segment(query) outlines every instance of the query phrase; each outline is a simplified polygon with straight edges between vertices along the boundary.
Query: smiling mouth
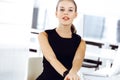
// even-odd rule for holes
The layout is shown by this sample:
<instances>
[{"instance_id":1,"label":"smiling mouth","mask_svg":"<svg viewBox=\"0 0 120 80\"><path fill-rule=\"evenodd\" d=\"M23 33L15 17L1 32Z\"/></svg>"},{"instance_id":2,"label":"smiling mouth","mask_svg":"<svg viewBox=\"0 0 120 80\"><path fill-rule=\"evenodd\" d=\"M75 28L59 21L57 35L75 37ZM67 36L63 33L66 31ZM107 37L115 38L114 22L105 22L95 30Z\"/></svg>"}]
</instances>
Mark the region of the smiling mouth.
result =
<instances>
[{"instance_id":1,"label":"smiling mouth","mask_svg":"<svg viewBox=\"0 0 120 80\"><path fill-rule=\"evenodd\" d=\"M64 19L63 20L67 21L67 20L71 19L70 18L66 16L62 18Z\"/></svg>"}]
</instances>

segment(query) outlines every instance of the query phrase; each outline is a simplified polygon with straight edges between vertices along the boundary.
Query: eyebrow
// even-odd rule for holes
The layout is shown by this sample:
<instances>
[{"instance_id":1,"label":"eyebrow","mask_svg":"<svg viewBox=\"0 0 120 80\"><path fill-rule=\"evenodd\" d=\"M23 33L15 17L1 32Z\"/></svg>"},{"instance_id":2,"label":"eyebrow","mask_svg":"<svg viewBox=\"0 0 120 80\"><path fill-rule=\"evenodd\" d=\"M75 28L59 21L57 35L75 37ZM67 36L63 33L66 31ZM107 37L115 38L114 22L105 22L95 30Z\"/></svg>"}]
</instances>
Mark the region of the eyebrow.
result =
<instances>
[{"instance_id":1,"label":"eyebrow","mask_svg":"<svg viewBox=\"0 0 120 80\"><path fill-rule=\"evenodd\" d=\"M60 8L65 8L62 6L60 6Z\"/></svg>"},{"instance_id":2,"label":"eyebrow","mask_svg":"<svg viewBox=\"0 0 120 80\"><path fill-rule=\"evenodd\" d=\"M60 6L60 8L65 8L62 6ZM68 7L71 8L73 9L73 7Z\"/></svg>"},{"instance_id":3,"label":"eyebrow","mask_svg":"<svg viewBox=\"0 0 120 80\"><path fill-rule=\"evenodd\" d=\"M74 7L70 7L68 8L72 8Z\"/></svg>"}]
</instances>

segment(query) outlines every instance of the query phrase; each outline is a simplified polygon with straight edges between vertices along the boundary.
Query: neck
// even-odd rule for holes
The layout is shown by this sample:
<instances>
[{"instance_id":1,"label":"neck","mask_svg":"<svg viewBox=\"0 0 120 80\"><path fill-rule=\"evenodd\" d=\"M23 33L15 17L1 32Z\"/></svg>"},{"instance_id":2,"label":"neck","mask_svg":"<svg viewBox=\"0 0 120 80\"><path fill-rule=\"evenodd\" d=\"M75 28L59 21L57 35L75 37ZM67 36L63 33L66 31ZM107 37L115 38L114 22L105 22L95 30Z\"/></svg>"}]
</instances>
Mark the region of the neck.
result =
<instances>
[{"instance_id":1,"label":"neck","mask_svg":"<svg viewBox=\"0 0 120 80\"><path fill-rule=\"evenodd\" d=\"M71 26L60 26L56 28L57 33L62 37L67 38L71 38L72 37Z\"/></svg>"},{"instance_id":2,"label":"neck","mask_svg":"<svg viewBox=\"0 0 120 80\"><path fill-rule=\"evenodd\" d=\"M71 25L59 25L56 30L62 31L64 34L64 32L67 33L71 33Z\"/></svg>"}]
</instances>

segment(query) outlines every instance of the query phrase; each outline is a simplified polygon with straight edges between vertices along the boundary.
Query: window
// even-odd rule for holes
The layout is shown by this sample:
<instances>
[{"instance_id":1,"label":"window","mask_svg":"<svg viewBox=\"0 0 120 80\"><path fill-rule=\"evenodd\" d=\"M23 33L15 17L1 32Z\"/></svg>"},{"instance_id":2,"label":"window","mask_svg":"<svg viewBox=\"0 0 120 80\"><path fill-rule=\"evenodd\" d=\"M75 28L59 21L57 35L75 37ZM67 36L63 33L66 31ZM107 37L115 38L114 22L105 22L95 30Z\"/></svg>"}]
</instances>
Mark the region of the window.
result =
<instances>
[{"instance_id":1,"label":"window","mask_svg":"<svg viewBox=\"0 0 120 80\"><path fill-rule=\"evenodd\" d=\"M83 22L84 20L83 25L83 36L88 38L92 38L101 39L103 38L104 27L105 23L105 18L104 17L89 15L84 15L84 19Z\"/></svg>"}]
</instances>

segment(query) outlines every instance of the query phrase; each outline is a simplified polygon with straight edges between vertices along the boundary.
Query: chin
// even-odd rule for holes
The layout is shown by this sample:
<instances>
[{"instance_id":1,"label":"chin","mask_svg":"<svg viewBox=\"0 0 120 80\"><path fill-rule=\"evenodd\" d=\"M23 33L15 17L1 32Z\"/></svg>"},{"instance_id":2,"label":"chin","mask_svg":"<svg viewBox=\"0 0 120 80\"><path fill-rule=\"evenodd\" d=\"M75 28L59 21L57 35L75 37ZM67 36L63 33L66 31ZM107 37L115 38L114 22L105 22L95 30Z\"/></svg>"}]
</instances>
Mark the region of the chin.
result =
<instances>
[{"instance_id":1,"label":"chin","mask_svg":"<svg viewBox=\"0 0 120 80\"><path fill-rule=\"evenodd\" d=\"M69 24L61 24L64 26L69 26Z\"/></svg>"},{"instance_id":2,"label":"chin","mask_svg":"<svg viewBox=\"0 0 120 80\"><path fill-rule=\"evenodd\" d=\"M67 26L71 25L71 22L69 21L61 21L60 23L65 26Z\"/></svg>"}]
</instances>

